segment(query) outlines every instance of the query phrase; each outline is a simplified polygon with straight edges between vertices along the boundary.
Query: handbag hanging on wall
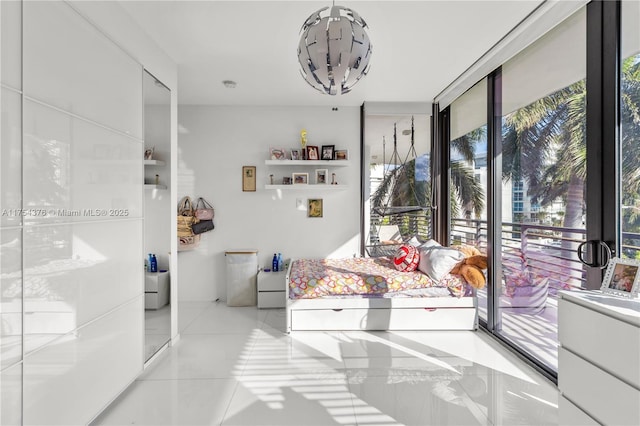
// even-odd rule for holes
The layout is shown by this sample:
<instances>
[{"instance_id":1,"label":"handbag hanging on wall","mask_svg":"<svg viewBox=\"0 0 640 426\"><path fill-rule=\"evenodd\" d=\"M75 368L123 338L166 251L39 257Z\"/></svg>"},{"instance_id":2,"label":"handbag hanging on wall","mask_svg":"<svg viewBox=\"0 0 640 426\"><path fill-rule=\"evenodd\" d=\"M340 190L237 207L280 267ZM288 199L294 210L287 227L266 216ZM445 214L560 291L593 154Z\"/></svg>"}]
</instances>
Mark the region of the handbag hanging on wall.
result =
<instances>
[{"instance_id":1,"label":"handbag hanging on wall","mask_svg":"<svg viewBox=\"0 0 640 426\"><path fill-rule=\"evenodd\" d=\"M214 209L212 205L202 197L198 197L195 207L195 217L201 221L208 220L212 220L214 217ZM214 228L210 228L209 230Z\"/></svg>"},{"instance_id":2,"label":"handbag hanging on wall","mask_svg":"<svg viewBox=\"0 0 640 426\"><path fill-rule=\"evenodd\" d=\"M178 237L185 237L194 235L191 226L199 220L195 217L194 212L193 206L190 197L186 196L181 199L178 206L177 225L177 233Z\"/></svg>"},{"instance_id":3,"label":"handbag hanging on wall","mask_svg":"<svg viewBox=\"0 0 640 426\"><path fill-rule=\"evenodd\" d=\"M194 224L191 226L193 233L193 234L197 235L213 230L214 228L213 220L200 220L199 222Z\"/></svg>"}]
</instances>

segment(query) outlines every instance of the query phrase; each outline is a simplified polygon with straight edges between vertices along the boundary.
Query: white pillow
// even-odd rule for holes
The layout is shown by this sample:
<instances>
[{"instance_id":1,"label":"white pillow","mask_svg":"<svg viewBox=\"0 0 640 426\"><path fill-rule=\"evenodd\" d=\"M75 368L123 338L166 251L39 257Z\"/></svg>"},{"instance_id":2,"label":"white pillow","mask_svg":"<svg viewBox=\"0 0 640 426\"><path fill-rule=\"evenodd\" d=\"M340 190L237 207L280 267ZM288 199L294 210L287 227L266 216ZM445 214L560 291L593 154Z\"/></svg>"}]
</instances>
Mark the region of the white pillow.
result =
<instances>
[{"instance_id":1,"label":"white pillow","mask_svg":"<svg viewBox=\"0 0 640 426\"><path fill-rule=\"evenodd\" d=\"M438 247L442 247L440 243L439 244L436 240L430 239L425 242L417 245L421 248Z\"/></svg>"},{"instance_id":2,"label":"white pillow","mask_svg":"<svg viewBox=\"0 0 640 426\"><path fill-rule=\"evenodd\" d=\"M455 249L439 246L441 245L423 246L419 248L420 256L420 260L417 269L426 274L432 279L437 282L441 281L458 263L465 259L465 255L461 252Z\"/></svg>"}]
</instances>

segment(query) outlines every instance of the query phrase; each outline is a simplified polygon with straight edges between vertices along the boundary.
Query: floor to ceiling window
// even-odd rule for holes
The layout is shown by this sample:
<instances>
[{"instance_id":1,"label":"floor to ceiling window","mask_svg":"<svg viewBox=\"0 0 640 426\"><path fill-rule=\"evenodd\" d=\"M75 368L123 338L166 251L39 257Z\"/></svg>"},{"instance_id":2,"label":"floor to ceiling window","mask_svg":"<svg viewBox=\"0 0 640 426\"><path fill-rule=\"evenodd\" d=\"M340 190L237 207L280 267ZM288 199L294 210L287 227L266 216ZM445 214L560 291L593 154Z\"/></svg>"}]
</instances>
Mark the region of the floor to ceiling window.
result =
<instances>
[{"instance_id":1,"label":"floor to ceiling window","mask_svg":"<svg viewBox=\"0 0 640 426\"><path fill-rule=\"evenodd\" d=\"M398 247L405 241L415 237L420 241L425 241L431 237L430 178L430 154L429 150L430 128L429 115L423 112L411 113L396 111L387 105L383 111L379 111L375 106L370 107L365 103L364 137L365 169L365 198L364 215L365 254L372 257L383 256L393 256Z\"/></svg>"},{"instance_id":2,"label":"floor to ceiling window","mask_svg":"<svg viewBox=\"0 0 640 426\"><path fill-rule=\"evenodd\" d=\"M557 291L584 288L584 271L576 253L577 246L585 239L586 127L586 11L584 7L503 65L501 70L502 142L501 160L502 176L502 231L501 235L502 281L499 285L495 332L516 344L553 370L557 369Z\"/></svg>"},{"instance_id":3,"label":"floor to ceiling window","mask_svg":"<svg viewBox=\"0 0 640 426\"><path fill-rule=\"evenodd\" d=\"M621 240L622 246L621 257L640 260L640 2L633 0L626 0L621 3L621 49L620 82L621 99L620 106L621 172L621 203L620 207L621 227Z\"/></svg>"},{"instance_id":4,"label":"floor to ceiling window","mask_svg":"<svg viewBox=\"0 0 640 426\"><path fill-rule=\"evenodd\" d=\"M483 253L487 253L487 221L486 206L487 184L487 80L483 79L453 102L450 107L450 142L449 147L450 169L450 237L450 245L470 245L476 247ZM478 291L480 309L479 314L483 320L487 320L487 288Z\"/></svg>"}]
</instances>

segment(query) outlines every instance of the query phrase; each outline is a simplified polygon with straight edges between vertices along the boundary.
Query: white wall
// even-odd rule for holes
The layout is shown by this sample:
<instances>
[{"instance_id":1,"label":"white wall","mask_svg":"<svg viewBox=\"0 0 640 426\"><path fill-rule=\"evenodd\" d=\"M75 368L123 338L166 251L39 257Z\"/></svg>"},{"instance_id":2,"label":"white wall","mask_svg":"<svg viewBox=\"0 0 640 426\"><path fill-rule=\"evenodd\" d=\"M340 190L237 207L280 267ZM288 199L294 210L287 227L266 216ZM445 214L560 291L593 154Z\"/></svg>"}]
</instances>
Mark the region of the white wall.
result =
<instances>
[{"instance_id":1,"label":"white wall","mask_svg":"<svg viewBox=\"0 0 640 426\"><path fill-rule=\"evenodd\" d=\"M259 249L259 264L264 267L270 264L274 252L280 252L286 257L347 257L359 254L360 230L360 109L356 107L341 107L337 112L328 107L239 107L179 106L179 134L178 197L189 195L193 198L201 196L213 204L216 210L215 230L203 235L200 247L196 250L179 253L179 300L226 300L225 250L243 248ZM308 145L335 145L337 149L348 149L351 163L350 167L338 167L330 171L336 172L338 183L349 185L346 189L338 190L306 188L302 190L266 190L264 186L272 172L277 180L293 172L309 172L311 182L316 167L279 167L265 166L270 146L287 148L300 148L299 133L303 128L308 132ZM301 199L306 204L308 198L322 198L324 202L324 218L308 218L305 210L296 210L296 199ZM242 166L257 166L257 192L242 192Z\"/></svg>"}]
</instances>

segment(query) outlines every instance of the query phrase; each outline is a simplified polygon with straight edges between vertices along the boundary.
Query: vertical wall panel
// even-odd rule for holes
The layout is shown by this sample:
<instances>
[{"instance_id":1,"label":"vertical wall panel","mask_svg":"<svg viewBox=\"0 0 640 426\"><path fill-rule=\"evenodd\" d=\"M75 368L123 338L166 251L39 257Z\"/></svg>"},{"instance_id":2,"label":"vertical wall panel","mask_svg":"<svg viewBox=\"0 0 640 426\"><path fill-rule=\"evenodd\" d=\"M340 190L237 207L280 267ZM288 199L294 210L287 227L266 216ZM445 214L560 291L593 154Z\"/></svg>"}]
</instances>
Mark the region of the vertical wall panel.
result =
<instances>
[{"instance_id":1,"label":"vertical wall panel","mask_svg":"<svg viewBox=\"0 0 640 426\"><path fill-rule=\"evenodd\" d=\"M142 67L110 40L64 2L24 2L24 91L25 95L142 139Z\"/></svg>"},{"instance_id":2,"label":"vertical wall panel","mask_svg":"<svg viewBox=\"0 0 640 426\"><path fill-rule=\"evenodd\" d=\"M60 424L71 425L86 424L143 369L143 297L141 296L129 303L80 329L61 337L54 342L25 357L24 364L24 425Z\"/></svg>"},{"instance_id":3,"label":"vertical wall panel","mask_svg":"<svg viewBox=\"0 0 640 426\"><path fill-rule=\"evenodd\" d=\"M22 3L19 1L0 1L0 26L1 30L0 39L0 82L5 85L17 90L21 90L22 84L22 40L21 36L22 32Z\"/></svg>"},{"instance_id":4,"label":"vertical wall panel","mask_svg":"<svg viewBox=\"0 0 640 426\"><path fill-rule=\"evenodd\" d=\"M24 123L24 167L25 171L24 190L24 207L35 210L36 214L24 217L25 223L42 223L96 220L117 220L142 216L142 193L140 189L143 178L141 163L142 153L142 142L26 99Z\"/></svg>"},{"instance_id":5,"label":"vertical wall panel","mask_svg":"<svg viewBox=\"0 0 640 426\"><path fill-rule=\"evenodd\" d=\"M11 367L0 372L0 424L8 426L11 425L18 425L22 424L22 364L18 363Z\"/></svg>"},{"instance_id":6,"label":"vertical wall panel","mask_svg":"<svg viewBox=\"0 0 640 426\"><path fill-rule=\"evenodd\" d=\"M21 138L22 134L21 121L21 95L17 92L1 87L1 99L0 112L1 118L0 131L1 142L0 149L0 226L19 226L22 222L22 216L19 211L22 206L22 153Z\"/></svg>"},{"instance_id":7,"label":"vertical wall panel","mask_svg":"<svg viewBox=\"0 0 640 426\"><path fill-rule=\"evenodd\" d=\"M0 371L22 360L22 240L20 228L11 229L0 228L0 334Z\"/></svg>"},{"instance_id":8,"label":"vertical wall panel","mask_svg":"<svg viewBox=\"0 0 640 426\"><path fill-rule=\"evenodd\" d=\"M25 227L24 255L25 269L24 324L25 354L87 323L143 293L143 272L141 255L143 230L141 220L123 220L97 223L79 223L71 225L37 226Z\"/></svg>"}]
</instances>

